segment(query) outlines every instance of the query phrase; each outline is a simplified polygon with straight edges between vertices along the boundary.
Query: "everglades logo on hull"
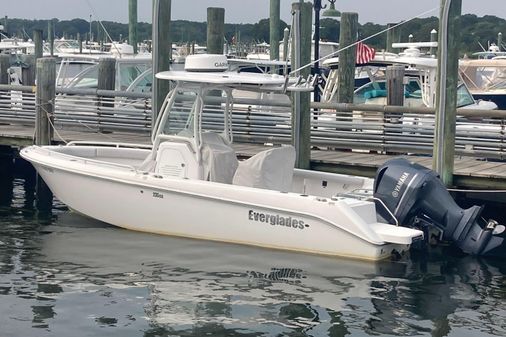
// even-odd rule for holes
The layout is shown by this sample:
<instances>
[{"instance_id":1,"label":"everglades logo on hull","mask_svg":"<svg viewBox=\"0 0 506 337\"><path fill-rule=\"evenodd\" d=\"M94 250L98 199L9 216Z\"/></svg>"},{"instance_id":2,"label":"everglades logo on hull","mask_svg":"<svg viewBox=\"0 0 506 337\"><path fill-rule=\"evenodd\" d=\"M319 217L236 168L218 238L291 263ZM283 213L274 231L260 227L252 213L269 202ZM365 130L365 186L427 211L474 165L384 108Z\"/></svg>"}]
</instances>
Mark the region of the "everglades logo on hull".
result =
<instances>
[{"instance_id":1,"label":"everglades logo on hull","mask_svg":"<svg viewBox=\"0 0 506 337\"><path fill-rule=\"evenodd\" d=\"M248 215L248 220L269 224L274 226L278 225L301 230L310 226L304 222L304 221L290 217L284 217L277 214L276 215L253 211L254 210L249 210Z\"/></svg>"}]
</instances>

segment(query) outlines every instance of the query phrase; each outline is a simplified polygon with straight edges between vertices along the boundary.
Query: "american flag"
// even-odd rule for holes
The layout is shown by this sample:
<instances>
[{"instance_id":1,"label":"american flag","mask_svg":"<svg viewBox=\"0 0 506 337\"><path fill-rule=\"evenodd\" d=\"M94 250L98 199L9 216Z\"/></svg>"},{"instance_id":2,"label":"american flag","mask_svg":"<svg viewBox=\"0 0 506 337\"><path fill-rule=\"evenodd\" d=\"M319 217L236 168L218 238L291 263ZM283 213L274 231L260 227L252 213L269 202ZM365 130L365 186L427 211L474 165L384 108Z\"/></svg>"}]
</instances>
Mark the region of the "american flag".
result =
<instances>
[{"instance_id":1,"label":"american flag","mask_svg":"<svg viewBox=\"0 0 506 337\"><path fill-rule=\"evenodd\" d=\"M366 45L360 41L357 45L356 62L356 64L363 64L367 63L372 60L375 56L375 49Z\"/></svg>"}]
</instances>

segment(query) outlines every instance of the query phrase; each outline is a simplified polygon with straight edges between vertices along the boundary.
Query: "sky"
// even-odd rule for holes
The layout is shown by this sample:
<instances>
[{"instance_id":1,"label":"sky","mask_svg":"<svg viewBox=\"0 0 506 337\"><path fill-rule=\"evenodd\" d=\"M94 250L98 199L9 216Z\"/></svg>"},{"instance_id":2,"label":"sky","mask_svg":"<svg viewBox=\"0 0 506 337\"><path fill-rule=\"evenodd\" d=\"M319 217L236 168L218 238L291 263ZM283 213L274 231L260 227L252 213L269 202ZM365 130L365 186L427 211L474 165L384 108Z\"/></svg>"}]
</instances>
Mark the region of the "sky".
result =
<instances>
[{"instance_id":1,"label":"sky","mask_svg":"<svg viewBox=\"0 0 506 337\"><path fill-rule=\"evenodd\" d=\"M77 18L89 19L91 13L93 20L98 19L106 21L128 22L128 0L0 0L0 17L8 16L13 18L42 19L57 18L61 20ZM360 23L372 22L382 24L402 21L430 11L426 16L438 16L438 10L431 11L439 6L441 0L337 0L336 7L339 11L358 12ZM172 0L172 18L203 22L206 21L206 7L225 7L225 23L254 23L263 18L269 18L270 0ZM462 13L472 13L479 16L488 15L494 15L506 18L506 0L462 0L463 8ZM152 10L152 0L138 0L138 20L142 22L151 22ZM286 22L290 22L290 5L298 0L281 0L281 18ZM322 0L326 4L328 0Z\"/></svg>"}]
</instances>

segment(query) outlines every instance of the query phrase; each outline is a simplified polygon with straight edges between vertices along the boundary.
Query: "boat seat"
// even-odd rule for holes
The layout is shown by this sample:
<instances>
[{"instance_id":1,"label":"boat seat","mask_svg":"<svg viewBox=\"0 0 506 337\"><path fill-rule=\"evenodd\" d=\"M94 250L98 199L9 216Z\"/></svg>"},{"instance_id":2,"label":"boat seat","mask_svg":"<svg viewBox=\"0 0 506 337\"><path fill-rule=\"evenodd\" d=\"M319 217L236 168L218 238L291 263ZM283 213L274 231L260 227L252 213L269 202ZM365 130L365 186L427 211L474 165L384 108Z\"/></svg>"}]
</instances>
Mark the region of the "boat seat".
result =
<instances>
[{"instance_id":1,"label":"boat seat","mask_svg":"<svg viewBox=\"0 0 506 337\"><path fill-rule=\"evenodd\" d=\"M295 160L295 150L293 146L283 146L266 150L259 153L244 161L240 162L233 179L233 184L237 185L260 188L287 192L291 191Z\"/></svg>"},{"instance_id":2,"label":"boat seat","mask_svg":"<svg viewBox=\"0 0 506 337\"><path fill-rule=\"evenodd\" d=\"M236 170L238 166L238 162L236 154L234 150L230 145L220 134L212 132L206 132L202 134L201 142L202 140L202 150L203 178L205 180L216 182L231 184Z\"/></svg>"},{"instance_id":3,"label":"boat seat","mask_svg":"<svg viewBox=\"0 0 506 337\"><path fill-rule=\"evenodd\" d=\"M190 143L181 141L182 142L174 141L163 141L158 147L156 154L156 159L154 162L154 172L158 175L192 179L199 179L199 170L196 158Z\"/></svg>"}]
</instances>

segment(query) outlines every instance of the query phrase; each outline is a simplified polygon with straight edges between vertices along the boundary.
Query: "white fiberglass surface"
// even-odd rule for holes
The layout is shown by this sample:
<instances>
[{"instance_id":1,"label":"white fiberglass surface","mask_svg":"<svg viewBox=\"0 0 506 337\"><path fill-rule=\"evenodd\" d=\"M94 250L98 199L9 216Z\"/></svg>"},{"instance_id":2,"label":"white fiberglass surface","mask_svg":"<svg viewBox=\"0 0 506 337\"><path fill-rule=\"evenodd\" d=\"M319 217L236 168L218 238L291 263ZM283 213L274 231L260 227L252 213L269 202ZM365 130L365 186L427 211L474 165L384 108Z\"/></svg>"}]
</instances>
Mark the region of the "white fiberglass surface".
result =
<instances>
[{"instance_id":1,"label":"white fiberglass surface","mask_svg":"<svg viewBox=\"0 0 506 337\"><path fill-rule=\"evenodd\" d=\"M146 149L113 147L93 146L62 146L60 147L54 147L53 151L67 155L81 158L107 162L112 163L130 165L135 166L139 165L144 161L151 151Z\"/></svg>"},{"instance_id":2,"label":"white fiberglass surface","mask_svg":"<svg viewBox=\"0 0 506 337\"><path fill-rule=\"evenodd\" d=\"M355 194L355 195L372 196L373 183L373 179L368 178L345 175L322 172L295 169L294 172L292 187L292 192L328 198L342 195Z\"/></svg>"}]
</instances>

